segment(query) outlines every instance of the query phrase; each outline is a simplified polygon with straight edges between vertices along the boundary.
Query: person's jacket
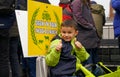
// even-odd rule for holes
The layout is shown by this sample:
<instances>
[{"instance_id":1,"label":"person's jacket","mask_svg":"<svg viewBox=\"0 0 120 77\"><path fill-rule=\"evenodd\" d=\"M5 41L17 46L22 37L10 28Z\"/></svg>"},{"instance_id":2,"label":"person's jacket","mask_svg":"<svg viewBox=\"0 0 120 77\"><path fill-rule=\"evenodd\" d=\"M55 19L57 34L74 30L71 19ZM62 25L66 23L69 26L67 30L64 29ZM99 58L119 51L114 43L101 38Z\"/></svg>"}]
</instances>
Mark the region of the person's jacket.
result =
<instances>
[{"instance_id":1,"label":"person's jacket","mask_svg":"<svg viewBox=\"0 0 120 77\"><path fill-rule=\"evenodd\" d=\"M111 4L113 8L115 11L114 22L113 23L114 29L114 33L115 37L116 37L120 36L120 0L111 0Z\"/></svg>"},{"instance_id":2,"label":"person's jacket","mask_svg":"<svg viewBox=\"0 0 120 77\"><path fill-rule=\"evenodd\" d=\"M46 58L46 62L48 66L55 67L60 63L58 62L62 59L61 58L62 53L61 52L63 51L59 52L56 50L56 45L58 45L60 41L60 39L56 39L52 41L50 45L50 47L47 53ZM71 42L72 47L68 47L73 49L70 51L72 52L70 52L72 56L74 56L76 61L75 64L75 71L79 70L80 67L79 66L80 63L88 59L89 55L86 51L84 47L83 47L80 49L76 49L74 42L74 38ZM65 67L64 65L63 65L65 68L69 66L73 67L72 66L74 65L69 65ZM67 62L74 60L72 59L73 60L69 60L64 64L67 64ZM73 70L71 69L67 71Z\"/></svg>"},{"instance_id":3,"label":"person's jacket","mask_svg":"<svg viewBox=\"0 0 120 77\"><path fill-rule=\"evenodd\" d=\"M67 16L68 15L72 16L73 19L78 23L77 28L78 26L78 30L79 32L77 36L77 40L81 42L83 46L87 49L93 48L97 48L99 46L100 38L98 36L94 22L92 16L91 11L88 5L84 5L81 1L82 0L73 0L73 1L70 5L70 6L72 13L71 15L70 13L66 12L66 9L63 10L63 16L66 15Z\"/></svg>"}]
</instances>

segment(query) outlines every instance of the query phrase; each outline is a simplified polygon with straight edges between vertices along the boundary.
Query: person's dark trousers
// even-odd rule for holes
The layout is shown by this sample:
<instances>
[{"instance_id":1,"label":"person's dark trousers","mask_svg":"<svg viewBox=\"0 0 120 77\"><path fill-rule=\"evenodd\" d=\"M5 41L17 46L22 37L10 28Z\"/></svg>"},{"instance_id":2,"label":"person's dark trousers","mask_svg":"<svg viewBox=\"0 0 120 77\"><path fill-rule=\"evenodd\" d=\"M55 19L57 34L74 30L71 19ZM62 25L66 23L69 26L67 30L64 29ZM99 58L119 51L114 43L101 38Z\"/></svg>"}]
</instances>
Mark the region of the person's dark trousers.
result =
<instances>
[{"instance_id":1,"label":"person's dark trousers","mask_svg":"<svg viewBox=\"0 0 120 77\"><path fill-rule=\"evenodd\" d=\"M118 42L119 50L120 52L120 35L118 38Z\"/></svg>"},{"instance_id":2,"label":"person's dark trousers","mask_svg":"<svg viewBox=\"0 0 120 77\"><path fill-rule=\"evenodd\" d=\"M17 55L18 49L17 50L18 46L19 38L17 37L10 37L9 51L9 53L10 57L9 55L11 69L12 71L12 77L20 77L21 76L20 67L19 61L18 58L18 53Z\"/></svg>"},{"instance_id":3,"label":"person's dark trousers","mask_svg":"<svg viewBox=\"0 0 120 77\"><path fill-rule=\"evenodd\" d=\"M22 61L23 72L27 73L29 76L30 77L36 77L36 57L30 57L28 58L23 58Z\"/></svg>"},{"instance_id":4,"label":"person's dark trousers","mask_svg":"<svg viewBox=\"0 0 120 77\"><path fill-rule=\"evenodd\" d=\"M9 37L8 34L9 36L8 29L0 29L0 77L9 77Z\"/></svg>"},{"instance_id":5,"label":"person's dark trousers","mask_svg":"<svg viewBox=\"0 0 120 77\"><path fill-rule=\"evenodd\" d=\"M32 58L28 58L28 61L29 69L28 72L29 70L29 74L30 76L28 77L36 77L36 57L30 57Z\"/></svg>"},{"instance_id":6,"label":"person's dark trousers","mask_svg":"<svg viewBox=\"0 0 120 77\"><path fill-rule=\"evenodd\" d=\"M84 63L84 65L91 64L97 64L99 61L98 52L98 48L93 48L89 49L86 49L86 50L90 55L90 56Z\"/></svg>"}]
</instances>

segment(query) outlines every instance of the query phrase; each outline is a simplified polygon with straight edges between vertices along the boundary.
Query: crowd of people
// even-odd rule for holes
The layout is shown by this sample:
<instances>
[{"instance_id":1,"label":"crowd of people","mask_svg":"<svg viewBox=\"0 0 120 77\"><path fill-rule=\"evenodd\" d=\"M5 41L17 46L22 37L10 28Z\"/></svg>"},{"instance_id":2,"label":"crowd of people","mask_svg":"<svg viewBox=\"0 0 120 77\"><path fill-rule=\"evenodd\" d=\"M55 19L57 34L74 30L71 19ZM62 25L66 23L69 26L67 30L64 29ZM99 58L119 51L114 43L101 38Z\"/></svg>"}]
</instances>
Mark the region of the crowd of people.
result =
<instances>
[{"instance_id":1,"label":"crowd of people","mask_svg":"<svg viewBox=\"0 0 120 77\"><path fill-rule=\"evenodd\" d=\"M60 0L59 6L63 8L62 9L63 17L60 29L60 33L55 36L51 43L45 58L47 64L50 68L50 71L51 77L85 77L80 75L78 71L80 70L79 64L82 64L83 66L87 66L91 65L96 64L99 62L98 53L98 49L100 45L100 40L102 39L103 29L104 24L105 26L106 19L105 14L105 10L103 6L99 4L94 1L86 0ZM9 14L5 15L4 14L0 14L0 77L9 77L9 72L11 69L12 73L12 77L36 77L36 57L24 58L19 34L18 29L17 21L16 20L15 11L14 11ZM115 11L115 15L113 23L114 29L114 34L115 38L118 38L119 42L119 49L120 47L120 1L118 0L111 0L111 4L113 8ZM15 9L26 10L27 10L27 0L15 0ZM42 2L50 4L51 3L47 0L35 0ZM86 68L90 71L92 71L92 68Z\"/></svg>"}]
</instances>

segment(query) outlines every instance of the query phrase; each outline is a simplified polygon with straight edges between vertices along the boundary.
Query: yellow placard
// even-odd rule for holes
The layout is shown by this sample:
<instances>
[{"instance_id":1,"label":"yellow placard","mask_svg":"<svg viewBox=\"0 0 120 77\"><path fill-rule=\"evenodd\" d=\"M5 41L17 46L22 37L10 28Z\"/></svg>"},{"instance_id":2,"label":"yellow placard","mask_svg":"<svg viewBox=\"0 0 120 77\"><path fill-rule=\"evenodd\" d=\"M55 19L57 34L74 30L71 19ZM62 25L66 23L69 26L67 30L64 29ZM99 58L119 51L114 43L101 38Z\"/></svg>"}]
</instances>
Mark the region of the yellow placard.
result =
<instances>
[{"instance_id":1,"label":"yellow placard","mask_svg":"<svg viewBox=\"0 0 120 77\"><path fill-rule=\"evenodd\" d=\"M62 20L62 8L58 6L54 6L49 4L44 3L31 0L28 0L28 56L38 56L45 55L50 43L51 39L56 35L59 30L60 24Z\"/></svg>"}]
</instances>

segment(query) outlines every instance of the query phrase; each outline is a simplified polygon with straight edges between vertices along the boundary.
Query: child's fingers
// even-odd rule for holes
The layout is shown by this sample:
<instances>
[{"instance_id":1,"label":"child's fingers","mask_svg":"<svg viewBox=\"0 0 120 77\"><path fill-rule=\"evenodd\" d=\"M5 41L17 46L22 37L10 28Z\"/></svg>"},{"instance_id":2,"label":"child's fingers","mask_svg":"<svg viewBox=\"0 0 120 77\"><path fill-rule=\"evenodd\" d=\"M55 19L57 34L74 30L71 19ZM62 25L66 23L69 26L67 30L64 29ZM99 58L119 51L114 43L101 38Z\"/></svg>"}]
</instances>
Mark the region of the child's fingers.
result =
<instances>
[{"instance_id":1,"label":"child's fingers","mask_svg":"<svg viewBox=\"0 0 120 77\"><path fill-rule=\"evenodd\" d=\"M81 48L82 46L82 44L78 41L77 41L76 37L75 39L74 42L75 40L75 45L77 48Z\"/></svg>"},{"instance_id":2,"label":"child's fingers","mask_svg":"<svg viewBox=\"0 0 120 77\"><path fill-rule=\"evenodd\" d=\"M61 38L59 44L61 48L62 46L62 41Z\"/></svg>"},{"instance_id":3,"label":"child's fingers","mask_svg":"<svg viewBox=\"0 0 120 77\"><path fill-rule=\"evenodd\" d=\"M62 47L62 40L60 40L59 43L56 48L57 51L60 51Z\"/></svg>"}]
</instances>

